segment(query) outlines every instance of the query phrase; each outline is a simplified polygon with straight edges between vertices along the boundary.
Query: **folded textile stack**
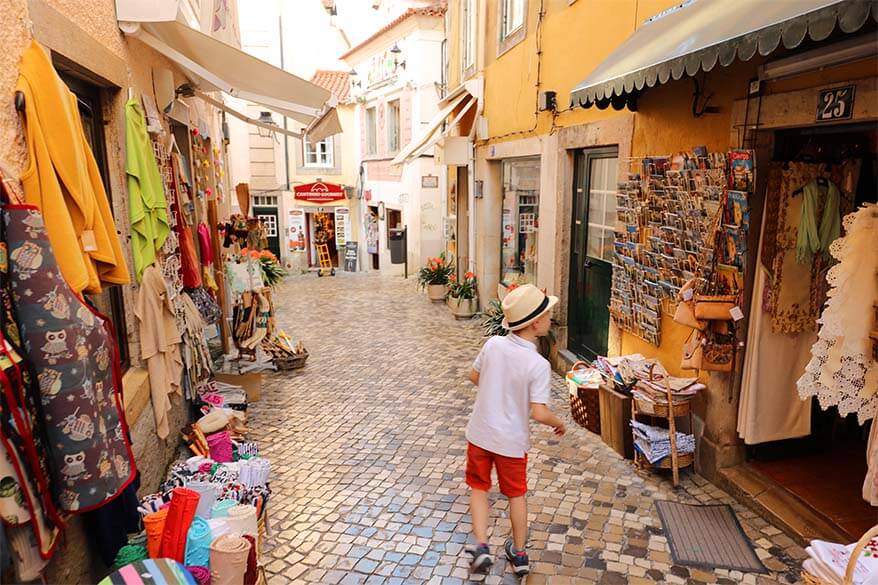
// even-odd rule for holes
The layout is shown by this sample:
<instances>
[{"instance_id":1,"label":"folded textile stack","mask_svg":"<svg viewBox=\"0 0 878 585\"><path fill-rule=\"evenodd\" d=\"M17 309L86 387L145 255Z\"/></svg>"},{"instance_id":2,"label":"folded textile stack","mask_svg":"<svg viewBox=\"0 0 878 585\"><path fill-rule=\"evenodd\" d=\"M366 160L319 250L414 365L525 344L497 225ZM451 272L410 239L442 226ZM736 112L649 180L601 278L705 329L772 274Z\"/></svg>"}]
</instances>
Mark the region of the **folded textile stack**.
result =
<instances>
[{"instance_id":1,"label":"folded textile stack","mask_svg":"<svg viewBox=\"0 0 878 585\"><path fill-rule=\"evenodd\" d=\"M637 399L660 404L667 404L667 389L664 381L659 381L639 380L632 391L632 396ZM679 378L669 377L667 381L671 389L672 400L675 403L691 400L698 392L703 390L707 387L703 383L698 383L696 378Z\"/></svg>"},{"instance_id":2,"label":"folded textile stack","mask_svg":"<svg viewBox=\"0 0 878 585\"><path fill-rule=\"evenodd\" d=\"M812 540L806 551L809 556L803 563L804 570L828 584L843 585L846 570L856 543L844 545L817 540ZM878 547L878 537L871 540L857 557L853 577L853 585L878 585L878 558L874 552Z\"/></svg>"},{"instance_id":3,"label":"folded textile stack","mask_svg":"<svg viewBox=\"0 0 878 585\"><path fill-rule=\"evenodd\" d=\"M632 419L631 423L634 440L634 446L651 464L655 464L671 454L669 430L644 424ZM676 432L676 446L678 454L694 453L695 449L694 435Z\"/></svg>"}]
</instances>

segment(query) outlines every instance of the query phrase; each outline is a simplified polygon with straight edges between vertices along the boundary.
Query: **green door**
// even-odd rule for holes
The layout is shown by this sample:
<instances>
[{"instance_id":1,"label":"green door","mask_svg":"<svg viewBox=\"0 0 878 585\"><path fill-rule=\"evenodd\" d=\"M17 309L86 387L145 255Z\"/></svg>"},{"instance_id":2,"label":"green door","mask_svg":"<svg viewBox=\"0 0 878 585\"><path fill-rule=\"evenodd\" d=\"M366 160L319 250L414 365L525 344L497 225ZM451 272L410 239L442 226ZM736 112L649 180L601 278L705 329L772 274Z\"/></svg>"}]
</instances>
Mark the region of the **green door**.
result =
<instances>
[{"instance_id":1,"label":"green door","mask_svg":"<svg viewBox=\"0 0 878 585\"><path fill-rule=\"evenodd\" d=\"M606 355L608 342L610 297L614 243L614 228L616 221L616 195L618 179L618 150L614 147L576 151L575 157L568 319L568 348L575 353L590 360L597 355Z\"/></svg>"},{"instance_id":2,"label":"green door","mask_svg":"<svg viewBox=\"0 0 878 585\"><path fill-rule=\"evenodd\" d=\"M253 215L258 219L262 220L266 230L268 249L276 256L280 259L280 239L278 225L279 214L277 206L253 206Z\"/></svg>"}]
</instances>

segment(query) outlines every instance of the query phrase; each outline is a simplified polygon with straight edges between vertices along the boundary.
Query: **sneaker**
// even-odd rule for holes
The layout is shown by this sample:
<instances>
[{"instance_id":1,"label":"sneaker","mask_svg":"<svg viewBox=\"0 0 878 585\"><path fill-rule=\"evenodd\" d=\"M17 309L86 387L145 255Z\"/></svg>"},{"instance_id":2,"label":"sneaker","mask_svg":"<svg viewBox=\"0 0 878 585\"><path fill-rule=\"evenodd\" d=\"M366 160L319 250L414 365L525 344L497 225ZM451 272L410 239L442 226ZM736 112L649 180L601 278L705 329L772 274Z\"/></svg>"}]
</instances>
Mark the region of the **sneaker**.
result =
<instances>
[{"instance_id":1,"label":"sneaker","mask_svg":"<svg viewBox=\"0 0 878 585\"><path fill-rule=\"evenodd\" d=\"M471 556L470 568L472 573L487 573L493 563L493 559L491 557L490 550L486 544L480 544L468 548L467 551Z\"/></svg>"},{"instance_id":2,"label":"sneaker","mask_svg":"<svg viewBox=\"0 0 878 585\"><path fill-rule=\"evenodd\" d=\"M529 559L527 554L525 551L515 552L513 548L513 541L510 539L505 542L505 551L507 559L511 563L513 572L517 576L521 577L529 574Z\"/></svg>"}]
</instances>

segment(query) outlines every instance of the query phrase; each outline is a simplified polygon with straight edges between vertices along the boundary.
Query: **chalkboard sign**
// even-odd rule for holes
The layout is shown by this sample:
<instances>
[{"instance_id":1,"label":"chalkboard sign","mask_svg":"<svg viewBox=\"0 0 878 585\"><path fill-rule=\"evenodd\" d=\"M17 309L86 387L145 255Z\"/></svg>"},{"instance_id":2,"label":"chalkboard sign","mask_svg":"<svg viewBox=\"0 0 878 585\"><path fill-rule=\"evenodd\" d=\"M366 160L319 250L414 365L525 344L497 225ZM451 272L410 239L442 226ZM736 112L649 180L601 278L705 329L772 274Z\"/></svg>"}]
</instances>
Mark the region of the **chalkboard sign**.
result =
<instances>
[{"instance_id":1,"label":"chalkboard sign","mask_svg":"<svg viewBox=\"0 0 878 585\"><path fill-rule=\"evenodd\" d=\"M358 241L348 241L345 243L344 270L350 272L356 272L357 268L358 246Z\"/></svg>"}]
</instances>

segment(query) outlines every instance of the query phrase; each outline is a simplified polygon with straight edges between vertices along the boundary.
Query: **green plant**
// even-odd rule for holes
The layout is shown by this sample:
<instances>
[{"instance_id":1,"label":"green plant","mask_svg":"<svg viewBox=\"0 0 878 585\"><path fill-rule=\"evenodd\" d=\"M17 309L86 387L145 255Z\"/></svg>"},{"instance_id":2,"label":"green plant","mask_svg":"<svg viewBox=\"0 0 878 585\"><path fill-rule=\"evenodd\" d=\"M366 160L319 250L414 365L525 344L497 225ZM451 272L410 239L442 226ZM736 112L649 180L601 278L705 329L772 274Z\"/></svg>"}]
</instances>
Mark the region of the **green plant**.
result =
<instances>
[{"instance_id":1,"label":"green plant","mask_svg":"<svg viewBox=\"0 0 878 585\"><path fill-rule=\"evenodd\" d=\"M450 277L454 271L453 263L446 260L444 253L435 258L428 258L427 264L420 269L417 276L420 287L424 288L428 285L434 284L437 285L447 285Z\"/></svg>"},{"instance_id":2,"label":"green plant","mask_svg":"<svg viewBox=\"0 0 878 585\"><path fill-rule=\"evenodd\" d=\"M485 318L481 323L485 337L489 337L497 335L504 336L509 332L503 327L502 323L504 316L501 304L499 300L495 299L489 302L485 312Z\"/></svg>"},{"instance_id":3,"label":"green plant","mask_svg":"<svg viewBox=\"0 0 878 585\"><path fill-rule=\"evenodd\" d=\"M457 300L459 305L461 300L477 298L477 279L473 272L466 272L462 281L458 281L454 275L449 276L449 289L446 296Z\"/></svg>"}]
</instances>

